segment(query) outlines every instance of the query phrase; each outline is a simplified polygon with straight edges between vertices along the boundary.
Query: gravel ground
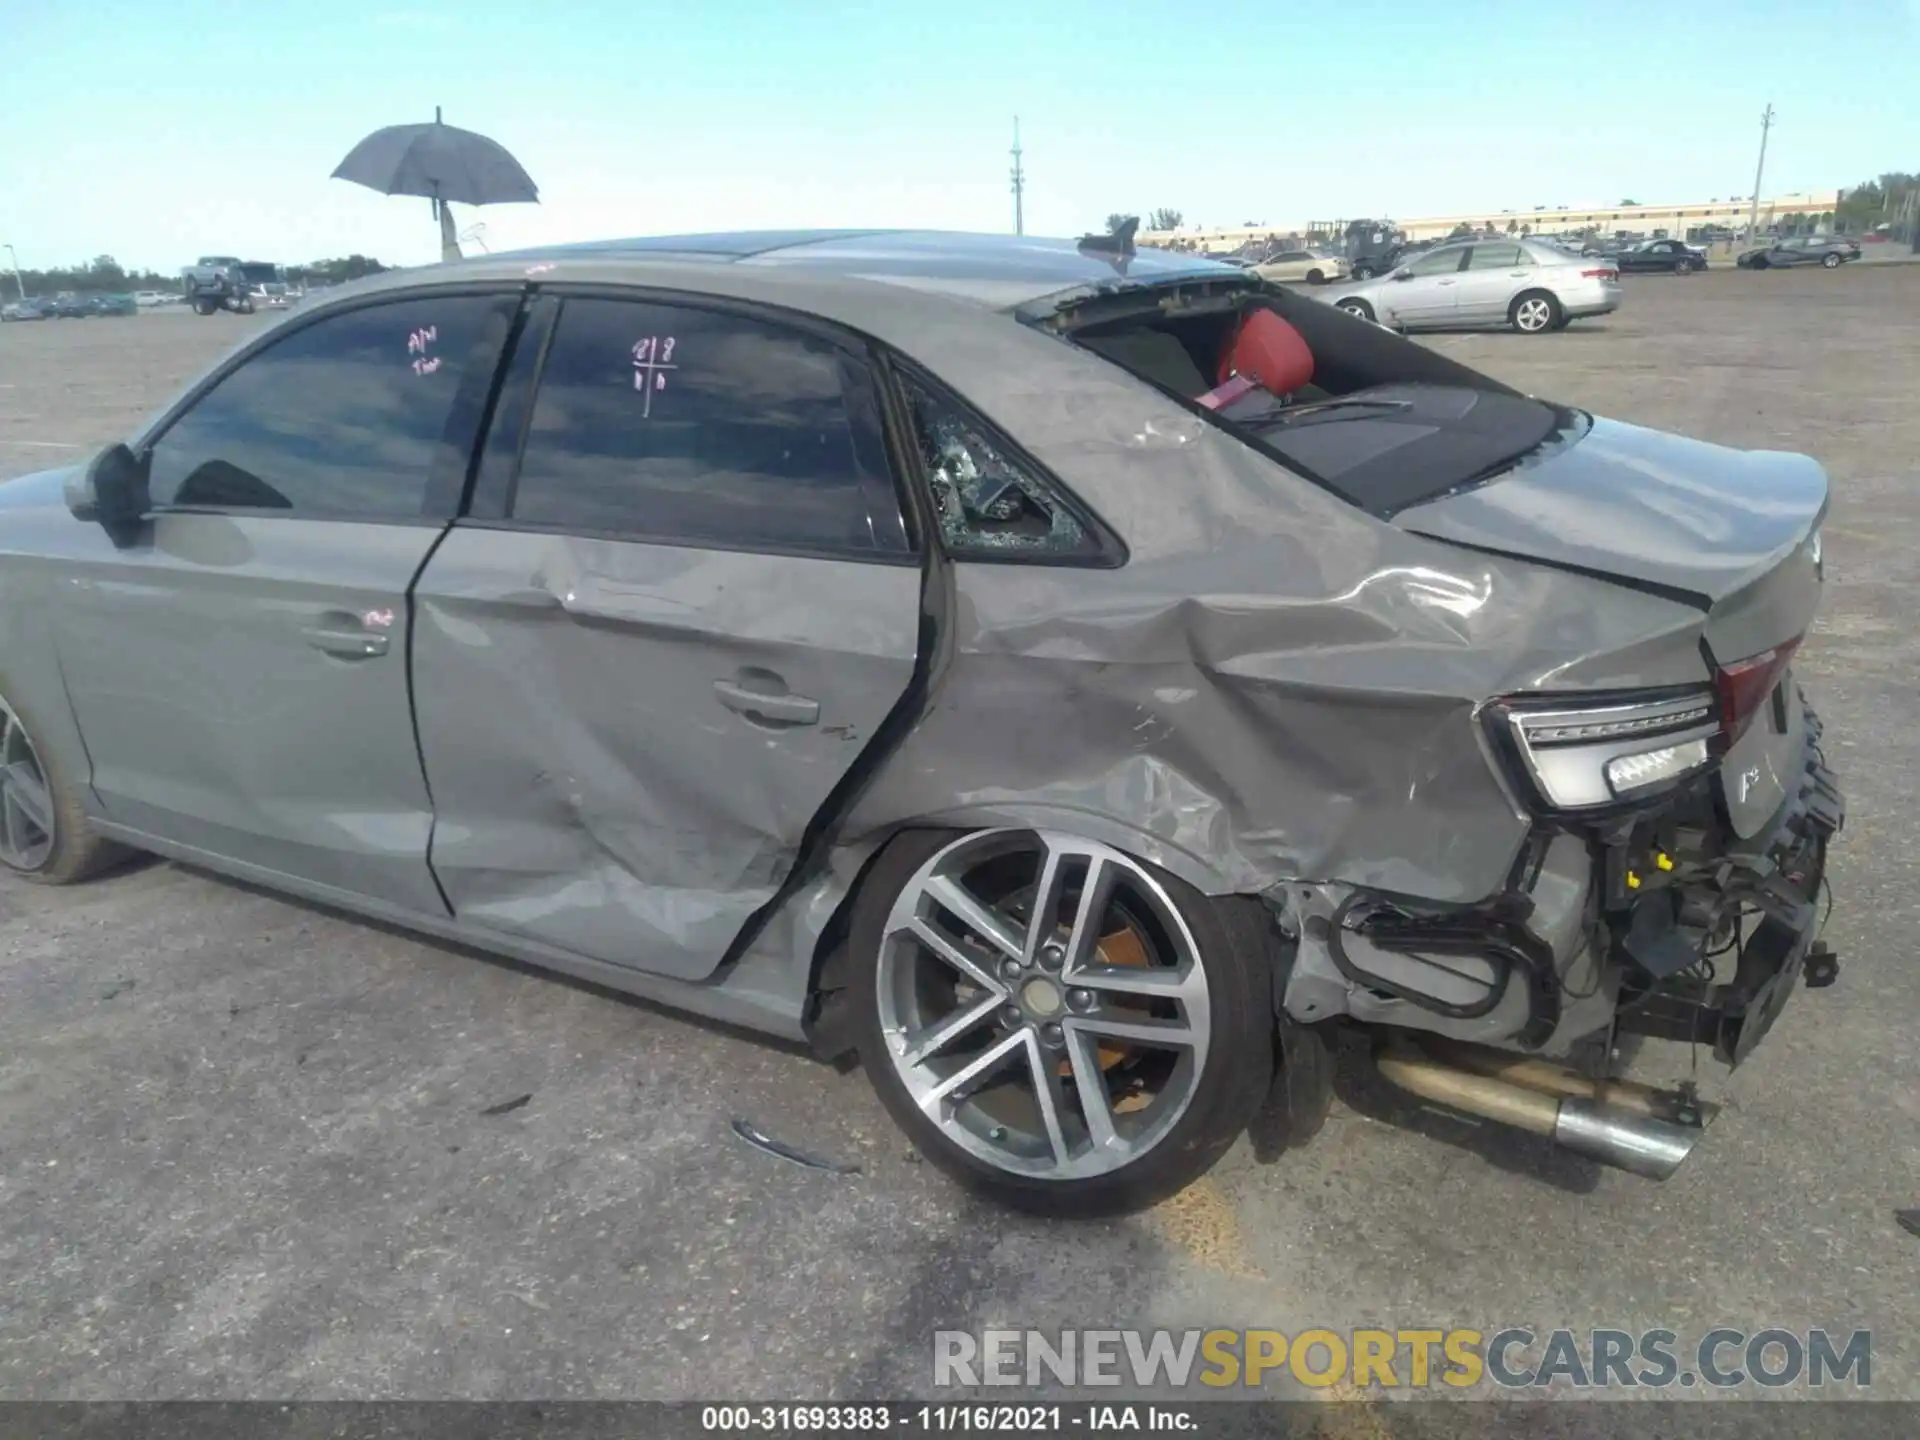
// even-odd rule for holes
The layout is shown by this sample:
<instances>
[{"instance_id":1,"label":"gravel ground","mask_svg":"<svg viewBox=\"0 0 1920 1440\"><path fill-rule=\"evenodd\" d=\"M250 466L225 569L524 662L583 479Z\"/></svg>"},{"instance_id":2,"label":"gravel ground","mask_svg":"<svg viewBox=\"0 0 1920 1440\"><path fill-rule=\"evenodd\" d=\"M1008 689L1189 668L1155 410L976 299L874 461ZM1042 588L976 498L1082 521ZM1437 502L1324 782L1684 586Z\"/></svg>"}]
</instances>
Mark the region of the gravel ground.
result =
<instances>
[{"instance_id":1,"label":"gravel ground","mask_svg":"<svg viewBox=\"0 0 1920 1440\"><path fill-rule=\"evenodd\" d=\"M1907 947L1918 913L1911 860L1920 828L1920 649L1912 623L1920 529L1912 488L1920 432L1920 266L1818 272L1632 278L1622 313L1549 336L1455 335L1430 343L1524 387L1604 413L1735 445L1806 450L1827 463L1835 484L1826 611L1800 668L1825 716L1852 807L1832 875L1837 902L1827 934L1845 963L1837 988L1799 997L1754 1059L1722 1091L1729 1108L1680 1175L1662 1187L1587 1165L1528 1140L1375 1103L1357 1071L1321 1137L1273 1164L1238 1150L1214 1176L1154 1214L1118 1223L1051 1227L977 1207L913 1157L861 1080L749 1037L156 862L65 892L0 881L0 1271L11 1277L0 1317L0 1394L10 1398L879 1396L926 1393L936 1327L1130 1325L1668 1327L1694 1338L1713 1326L1873 1328L1875 1396L1920 1399L1920 1245L1890 1214L1920 1204L1920 974ZM0 477L79 457L128 428L261 318L160 315L0 329ZM850 1177L804 1171L744 1149L727 1129L742 1114L786 1141L863 1167Z\"/></svg>"}]
</instances>

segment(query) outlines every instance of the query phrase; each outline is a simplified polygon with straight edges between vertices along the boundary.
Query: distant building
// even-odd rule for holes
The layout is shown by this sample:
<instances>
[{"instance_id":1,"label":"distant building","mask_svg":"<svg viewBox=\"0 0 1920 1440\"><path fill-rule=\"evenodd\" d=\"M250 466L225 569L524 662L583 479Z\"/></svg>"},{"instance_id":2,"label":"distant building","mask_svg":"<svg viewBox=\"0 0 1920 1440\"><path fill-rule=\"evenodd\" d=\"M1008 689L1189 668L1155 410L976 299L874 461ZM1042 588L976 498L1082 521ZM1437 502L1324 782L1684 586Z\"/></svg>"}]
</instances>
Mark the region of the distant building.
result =
<instances>
[{"instance_id":1,"label":"distant building","mask_svg":"<svg viewBox=\"0 0 1920 1440\"><path fill-rule=\"evenodd\" d=\"M1505 233L1510 221L1516 233L1522 227L1548 235L1592 228L1605 235L1618 231L1648 233L1659 229L1682 235L1695 228L1713 226L1737 231L1745 229L1751 210L1750 200L1727 199L1664 205L1578 206L1412 218L1393 217L1410 240L1442 239L1463 226L1476 232L1488 227ZM1139 244L1164 246L1176 238L1206 252L1228 252L1272 235L1306 234L1316 228L1314 222L1301 221L1275 225L1185 229L1165 232L1141 231L1136 238ZM1842 192L1834 190L1763 198L1758 210L1762 228L1790 213L1820 216L1836 210Z\"/></svg>"}]
</instances>

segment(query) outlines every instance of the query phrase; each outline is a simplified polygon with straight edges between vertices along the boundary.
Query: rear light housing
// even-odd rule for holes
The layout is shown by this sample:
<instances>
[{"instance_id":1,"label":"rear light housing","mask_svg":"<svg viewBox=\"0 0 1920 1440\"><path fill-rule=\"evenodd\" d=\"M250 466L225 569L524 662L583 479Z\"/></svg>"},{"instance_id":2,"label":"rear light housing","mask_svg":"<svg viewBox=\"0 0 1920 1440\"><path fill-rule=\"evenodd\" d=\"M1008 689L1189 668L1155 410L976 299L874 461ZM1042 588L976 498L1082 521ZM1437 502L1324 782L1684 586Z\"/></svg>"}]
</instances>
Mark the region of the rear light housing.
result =
<instances>
[{"instance_id":1,"label":"rear light housing","mask_svg":"<svg viewBox=\"0 0 1920 1440\"><path fill-rule=\"evenodd\" d=\"M1588 810L1645 799L1669 789L1709 766L1717 752L1715 742L1721 728L1715 693L1703 688L1642 698L1576 702L1573 697L1512 697L1489 706L1488 717L1500 748L1512 754L1532 788L1549 807L1558 810Z\"/></svg>"},{"instance_id":2,"label":"rear light housing","mask_svg":"<svg viewBox=\"0 0 1920 1440\"><path fill-rule=\"evenodd\" d=\"M1601 268L1586 269L1581 272L1582 278L1596 278L1606 280L1618 280L1619 271L1615 268L1603 267Z\"/></svg>"},{"instance_id":3,"label":"rear light housing","mask_svg":"<svg viewBox=\"0 0 1920 1440\"><path fill-rule=\"evenodd\" d=\"M1715 669L1713 683L1723 741L1729 746L1739 739L1780 681L1801 641L1797 638L1752 657Z\"/></svg>"}]
</instances>

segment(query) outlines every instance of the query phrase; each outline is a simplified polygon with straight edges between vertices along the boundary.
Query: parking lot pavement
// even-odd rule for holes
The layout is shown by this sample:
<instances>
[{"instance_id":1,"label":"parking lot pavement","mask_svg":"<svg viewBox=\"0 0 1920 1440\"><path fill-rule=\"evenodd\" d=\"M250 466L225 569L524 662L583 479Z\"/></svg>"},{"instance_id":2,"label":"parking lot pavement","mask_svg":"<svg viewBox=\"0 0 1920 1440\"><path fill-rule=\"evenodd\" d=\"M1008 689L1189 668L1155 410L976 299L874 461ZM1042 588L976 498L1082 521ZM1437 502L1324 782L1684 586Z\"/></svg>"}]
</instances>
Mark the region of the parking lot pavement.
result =
<instances>
[{"instance_id":1,"label":"parking lot pavement","mask_svg":"<svg viewBox=\"0 0 1920 1440\"><path fill-rule=\"evenodd\" d=\"M1609 414L1731 444L1811 451L1834 476L1827 609L1801 664L1851 794L1828 936L1844 959L1838 987L1801 996L1725 1092L1728 1108L1680 1175L1662 1186L1594 1168L1531 1141L1378 1104L1353 1072L1344 1103L1312 1146L1267 1165L1237 1151L1212 1178L1150 1216L1100 1225L1047 1225L979 1208L914 1159L861 1080L756 1040L166 865L151 864L66 892L0 881L0 1358L5 1397L531 1396L778 1397L925 1393L934 1328L1170 1325L1576 1327L1872 1327L1875 1396L1920 1398L1920 1245L1890 1213L1920 1203L1920 967L1913 959L1920 838L1920 645L1914 623L1920 563L1920 267L1630 278L1623 312L1548 336L1442 335L1429 343L1525 388ZM166 316L6 326L0 333L0 475L25 472L115 437L261 318ZM745 1149L728 1134L735 1115L794 1145L862 1167L850 1177L808 1171Z\"/></svg>"}]
</instances>

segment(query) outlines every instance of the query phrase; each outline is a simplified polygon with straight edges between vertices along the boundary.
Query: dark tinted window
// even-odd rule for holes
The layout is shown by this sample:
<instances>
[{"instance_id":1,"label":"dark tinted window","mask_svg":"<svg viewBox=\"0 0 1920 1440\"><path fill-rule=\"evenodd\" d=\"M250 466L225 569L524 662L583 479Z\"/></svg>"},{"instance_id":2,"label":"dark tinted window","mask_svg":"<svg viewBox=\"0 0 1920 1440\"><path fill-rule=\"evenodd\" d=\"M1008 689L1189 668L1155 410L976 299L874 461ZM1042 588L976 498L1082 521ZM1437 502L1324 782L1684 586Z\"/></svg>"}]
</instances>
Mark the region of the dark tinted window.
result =
<instances>
[{"instance_id":1,"label":"dark tinted window","mask_svg":"<svg viewBox=\"0 0 1920 1440\"><path fill-rule=\"evenodd\" d=\"M409 299L359 309L302 327L241 364L167 429L154 449L149 483L153 504L288 512L323 517L415 518L423 514L434 473L463 472L471 435L447 436L462 381L473 366L491 364L488 319L505 299L456 296Z\"/></svg>"},{"instance_id":2,"label":"dark tinted window","mask_svg":"<svg viewBox=\"0 0 1920 1440\"><path fill-rule=\"evenodd\" d=\"M905 542L886 464L872 376L863 363L840 347L802 331L731 313L637 301L570 299L564 303L535 399L511 511L515 521L579 531L767 549L902 550Z\"/></svg>"}]
</instances>

